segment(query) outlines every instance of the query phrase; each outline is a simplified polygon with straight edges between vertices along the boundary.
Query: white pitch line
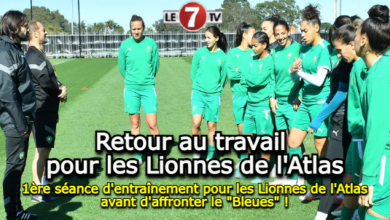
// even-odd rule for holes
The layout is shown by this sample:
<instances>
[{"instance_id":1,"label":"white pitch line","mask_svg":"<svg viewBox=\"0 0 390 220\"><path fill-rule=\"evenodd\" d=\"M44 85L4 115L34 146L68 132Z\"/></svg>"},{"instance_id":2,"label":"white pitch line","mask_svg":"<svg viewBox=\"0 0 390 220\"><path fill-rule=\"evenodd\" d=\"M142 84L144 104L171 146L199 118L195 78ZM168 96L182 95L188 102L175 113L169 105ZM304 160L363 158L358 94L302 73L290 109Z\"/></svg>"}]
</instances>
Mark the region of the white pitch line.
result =
<instances>
[{"instance_id":1,"label":"white pitch line","mask_svg":"<svg viewBox=\"0 0 390 220\"><path fill-rule=\"evenodd\" d=\"M52 65L57 65L65 63L73 60L74 59L70 59L70 60L63 61Z\"/></svg>"}]
</instances>

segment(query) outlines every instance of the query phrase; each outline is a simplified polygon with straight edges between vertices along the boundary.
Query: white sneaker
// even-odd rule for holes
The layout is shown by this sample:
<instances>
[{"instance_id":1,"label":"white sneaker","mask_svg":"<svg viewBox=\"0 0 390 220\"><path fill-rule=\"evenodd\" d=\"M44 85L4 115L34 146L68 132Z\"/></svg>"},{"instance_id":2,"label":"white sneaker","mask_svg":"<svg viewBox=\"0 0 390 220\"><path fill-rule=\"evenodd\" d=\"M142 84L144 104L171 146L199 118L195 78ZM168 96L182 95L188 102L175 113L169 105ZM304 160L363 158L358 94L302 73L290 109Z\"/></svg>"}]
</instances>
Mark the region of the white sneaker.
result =
<instances>
[{"instance_id":1,"label":"white sneaker","mask_svg":"<svg viewBox=\"0 0 390 220\"><path fill-rule=\"evenodd\" d=\"M287 185L292 186L297 185L297 181L292 179L290 179L286 177L280 177L276 179L272 182L268 184L271 185L283 185L283 186Z\"/></svg>"},{"instance_id":2,"label":"white sneaker","mask_svg":"<svg viewBox=\"0 0 390 220\"><path fill-rule=\"evenodd\" d=\"M239 169L240 167L241 160L239 163L235 165L234 169Z\"/></svg>"},{"instance_id":3,"label":"white sneaker","mask_svg":"<svg viewBox=\"0 0 390 220\"><path fill-rule=\"evenodd\" d=\"M321 197L320 195L313 195L309 190L306 195L300 196L299 199L303 201L312 201L318 199L322 198Z\"/></svg>"},{"instance_id":4,"label":"white sneaker","mask_svg":"<svg viewBox=\"0 0 390 220\"><path fill-rule=\"evenodd\" d=\"M276 172L276 166L275 163L270 173L269 177L274 178L272 177L277 177Z\"/></svg>"},{"instance_id":5,"label":"white sneaker","mask_svg":"<svg viewBox=\"0 0 390 220\"><path fill-rule=\"evenodd\" d=\"M341 215L341 211L343 206L343 204L342 204L338 206L335 210L331 212L331 215L338 217L342 216Z\"/></svg>"}]
</instances>

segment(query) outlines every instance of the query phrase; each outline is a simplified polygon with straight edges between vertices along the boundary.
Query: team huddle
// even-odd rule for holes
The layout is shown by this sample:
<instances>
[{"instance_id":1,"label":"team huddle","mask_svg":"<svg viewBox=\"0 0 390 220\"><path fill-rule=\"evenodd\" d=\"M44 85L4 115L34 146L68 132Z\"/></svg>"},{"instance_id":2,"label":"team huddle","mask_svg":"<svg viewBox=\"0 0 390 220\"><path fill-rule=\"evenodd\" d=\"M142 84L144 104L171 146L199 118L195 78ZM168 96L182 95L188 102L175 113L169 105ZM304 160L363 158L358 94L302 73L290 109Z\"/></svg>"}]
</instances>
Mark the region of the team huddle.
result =
<instances>
[{"instance_id":1,"label":"team huddle","mask_svg":"<svg viewBox=\"0 0 390 220\"><path fill-rule=\"evenodd\" d=\"M191 106L192 116L191 135L196 136L201 135L201 124L203 119L207 121L208 133L208 150L206 154L194 154L193 158L219 159L222 155L215 150L214 135L217 129L221 104L221 94L229 78L233 99L234 119L239 135L273 135L275 131L287 131L289 148L287 153L291 158L294 154L301 158L306 153L302 142L309 132L313 134L315 147L320 158L331 160L344 159L345 173L343 177L318 177L316 182L329 188L332 183L350 183L368 186L368 194L356 196L331 195L330 193L321 196L309 194L300 197L301 200L321 199L315 219L326 219L333 203L341 205L332 213L344 220L357 219L390 219L390 114L390 76L386 75L386 71L390 66L390 40L389 7L375 4L368 12L369 18L363 21L357 16L338 16L329 32L329 42L321 38L320 32L321 26L320 13L316 6L309 5L302 11L301 34L304 45L291 39L289 24L275 16L265 20L262 25L262 31L256 31L254 27L244 22L238 28L234 47L228 51L228 47L225 35L215 26L208 27L205 32L206 46L199 49L194 53L190 73L192 84ZM125 82L124 96L125 112L129 114L132 135L140 134L140 110L141 104L145 112L147 124L152 135L159 135L157 123L157 95L154 85L159 66L158 48L153 39L142 35L145 26L142 18L134 15L130 22L132 37L124 41L119 50L118 65ZM304 185L303 178L295 174L276 178L270 185ZM258 176L251 183L262 183L269 177ZM270 161L272 154L263 152L259 157ZM237 154L241 161L246 159L251 152ZM244 178L238 168L232 179ZM143 154L136 154L141 166L145 159Z\"/></svg>"}]
</instances>

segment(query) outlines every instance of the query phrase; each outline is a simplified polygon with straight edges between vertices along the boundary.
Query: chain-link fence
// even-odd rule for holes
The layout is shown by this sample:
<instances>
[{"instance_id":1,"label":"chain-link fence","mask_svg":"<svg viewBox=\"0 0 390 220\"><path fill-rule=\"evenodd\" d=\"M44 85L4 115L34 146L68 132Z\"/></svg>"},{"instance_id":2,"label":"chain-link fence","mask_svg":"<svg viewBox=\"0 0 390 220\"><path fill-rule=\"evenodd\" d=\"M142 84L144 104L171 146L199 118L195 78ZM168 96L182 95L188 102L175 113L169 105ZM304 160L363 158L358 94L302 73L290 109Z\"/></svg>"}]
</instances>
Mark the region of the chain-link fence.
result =
<instances>
[{"instance_id":1,"label":"chain-link fence","mask_svg":"<svg viewBox=\"0 0 390 220\"><path fill-rule=\"evenodd\" d=\"M196 49L205 46L204 36L204 32L197 32L193 33L155 33L151 34L145 33L144 35L154 39L159 49L159 53L161 57L192 56ZM89 58L104 57L117 57L119 48L122 42L131 35L125 34L83 34L81 37L81 57ZM80 52L79 35L72 35L64 34L62 35L47 35L48 43L44 46L44 50L49 57L54 58L75 58L80 57ZM228 48L234 48L235 33L225 33L228 44ZM301 43L301 34L291 34L291 38L296 41ZM321 34L324 39L328 38L327 34Z\"/></svg>"}]
</instances>

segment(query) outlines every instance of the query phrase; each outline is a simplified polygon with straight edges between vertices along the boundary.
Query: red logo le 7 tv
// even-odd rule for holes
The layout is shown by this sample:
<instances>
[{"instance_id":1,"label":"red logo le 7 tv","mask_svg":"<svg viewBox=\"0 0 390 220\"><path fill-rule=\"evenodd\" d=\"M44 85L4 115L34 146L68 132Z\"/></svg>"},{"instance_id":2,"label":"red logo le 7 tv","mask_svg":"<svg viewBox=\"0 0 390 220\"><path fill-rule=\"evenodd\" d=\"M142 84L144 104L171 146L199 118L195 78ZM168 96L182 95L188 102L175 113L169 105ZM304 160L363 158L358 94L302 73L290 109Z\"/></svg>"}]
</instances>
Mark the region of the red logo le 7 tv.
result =
<instances>
[{"instance_id":1,"label":"red logo le 7 tv","mask_svg":"<svg viewBox=\"0 0 390 220\"><path fill-rule=\"evenodd\" d=\"M211 24L222 24L222 11L207 11L200 3L194 2L189 2L182 6L182 8L178 11L163 11L163 22L167 24L173 24L178 23L182 25L186 30L192 31L196 31L202 28L206 23Z\"/></svg>"}]
</instances>

